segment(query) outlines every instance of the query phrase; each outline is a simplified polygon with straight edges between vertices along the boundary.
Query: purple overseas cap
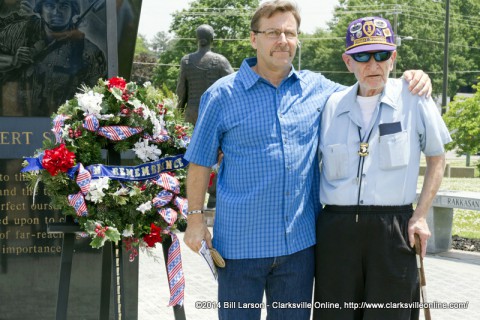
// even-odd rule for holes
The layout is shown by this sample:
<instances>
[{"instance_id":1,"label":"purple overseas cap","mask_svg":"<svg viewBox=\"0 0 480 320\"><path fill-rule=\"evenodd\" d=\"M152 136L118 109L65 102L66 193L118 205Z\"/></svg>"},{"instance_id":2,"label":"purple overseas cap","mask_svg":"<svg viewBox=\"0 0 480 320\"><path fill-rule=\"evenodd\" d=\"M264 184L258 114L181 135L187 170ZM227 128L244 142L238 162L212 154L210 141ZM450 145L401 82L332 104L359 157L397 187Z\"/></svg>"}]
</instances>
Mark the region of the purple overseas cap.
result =
<instances>
[{"instance_id":1,"label":"purple overseas cap","mask_svg":"<svg viewBox=\"0 0 480 320\"><path fill-rule=\"evenodd\" d=\"M386 19L379 17L364 17L356 20L350 23L347 30L346 39L346 54L351 54L370 51L394 51L396 47L394 40L394 36L390 22Z\"/></svg>"}]
</instances>

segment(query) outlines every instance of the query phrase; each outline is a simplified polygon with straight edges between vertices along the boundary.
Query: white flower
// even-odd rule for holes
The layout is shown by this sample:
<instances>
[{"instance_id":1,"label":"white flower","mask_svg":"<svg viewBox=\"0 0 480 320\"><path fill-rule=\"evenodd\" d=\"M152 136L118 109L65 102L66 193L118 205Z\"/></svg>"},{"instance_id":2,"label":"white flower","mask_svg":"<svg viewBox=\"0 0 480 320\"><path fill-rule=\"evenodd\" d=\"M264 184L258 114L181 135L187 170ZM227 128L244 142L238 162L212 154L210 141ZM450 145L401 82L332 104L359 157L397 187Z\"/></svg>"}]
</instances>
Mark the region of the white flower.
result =
<instances>
[{"instance_id":1,"label":"white flower","mask_svg":"<svg viewBox=\"0 0 480 320\"><path fill-rule=\"evenodd\" d=\"M109 180L111 180L107 177L103 177L98 179L93 179L90 184L90 188L85 198L90 201L91 201L95 203L101 203L105 194L103 191L109 187Z\"/></svg>"},{"instance_id":2,"label":"white flower","mask_svg":"<svg viewBox=\"0 0 480 320\"><path fill-rule=\"evenodd\" d=\"M152 85L153 84L149 81L146 82L142 85L146 88Z\"/></svg>"},{"instance_id":3,"label":"white flower","mask_svg":"<svg viewBox=\"0 0 480 320\"><path fill-rule=\"evenodd\" d=\"M120 196L127 196L129 193L129 189L124 187L121 188L119 188L115 193L114 191L113 195Z\"/></svg>"},{"instance_id":4,"label":"white flower","mask_svg":"<svg viewBox=\"0 0 480 320\"><path fill-rule=\"evenodd\" d=\"M130 237L134 235L133 228L133 224L130 224L124 231L123 229L122 236L125 237Z\"/></svg>"},{"instance_id":5,"label":"white flower","mask_svg":"<svg viewBox=\"0 0 480 320\"><path fill-rule=\"evenodd\" d=\"M71 129L71 125L69 124L65 124L67 125L64 125L63 129L61 129L62 138L65 140L70 138L69 133L69 129Z\"/></svg>"},{"instance_id":6,"label":"white flower","mask_svg":"<svg viewBox=\"0 0 480 320\"><path fill-rule=\"evenodd\" d=\"M149 120L147 119L151 116L150 114L150 110L145 104L141 103L140 105L136 105L134 106L134 110L142 110L142 116L144 120Z\"/></svg>"},{"instance_id":7,"label":"white flower","mask_svg":"<svg viewBox=\"0 0 480 320\"><path fill-rule=\"evenodd\" d=\"M135 209L137 210L141 212L143 213L141 214L145 214L145 212L151 210L152 206L152 205L151 201L148 201L142 204L138 207Z\"/></svg>"},{"instance_id":8,"label":"white flower","mask_svg":"<svg viewBox=\"0 0 480 320\"><path fill-rule=\"evenodd\" d=\"M177 104L175 100L168 98L169 99L164 99L163 102L164 106L168 108L170 110L172 110L177 107L176 106Z\"/></svg>"},{"instance_id":9,"label":"white flower","mask_svg":"<svg viewBox=\"0 0 480 320\"><path fill-rule=\"evenodd\" d=\"M154 139L158 138L162 133L166 131L165 128L165 123L163 119L163 116L159 117L158 118L153 115L151 117L151 121L153 125L152 135Z\"/></svg>"},{"instance_id":10,"label":"white flower","mask_svg":"<svg viewBox=\"0 0 480 320\"><path fill-rule=\"evenodd\" d=\"M103 94L101 94L94 92L90 90L90 91L87 92L82 94L77 92L76 97L78 101L78 104L85 113L94 115L99 116L102 108L101 107L102 100L103 98Z\"/></svg>"},{"instance_id":11,"label":"white flower","mask_svg":"<svg viewBox=\"0 0 480 320\"><path fill-rule=\"evenodd\" d=\"M100 120L109 120L115 117L113 114L102 114L104 115L99 115L97 118Z\"/></svg>"},{"instance_id":12,"label":"white flower","mask_svg":"<svg viewBox=\"0 0 480 320\"><path fill-rule=\"evenodd\" d=\"M149 145L149 141L146 139L141 139L136 143L135 144L133 150L140 159L145 162L152 160L158 160L160 155L162 154L162 151L155 145Z\"/></svg>"}]
</instances>

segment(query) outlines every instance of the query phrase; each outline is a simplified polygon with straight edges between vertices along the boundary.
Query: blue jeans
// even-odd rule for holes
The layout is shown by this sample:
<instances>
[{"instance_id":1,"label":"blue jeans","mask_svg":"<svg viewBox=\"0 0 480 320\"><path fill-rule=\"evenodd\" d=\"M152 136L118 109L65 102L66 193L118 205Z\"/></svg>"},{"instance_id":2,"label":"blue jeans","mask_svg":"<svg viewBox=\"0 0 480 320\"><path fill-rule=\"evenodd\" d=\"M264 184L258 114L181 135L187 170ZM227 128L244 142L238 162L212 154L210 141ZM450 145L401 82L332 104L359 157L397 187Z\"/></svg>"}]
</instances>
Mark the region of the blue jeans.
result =
<instances>
[{"instance_id":1,"label":"blue jeans","mask_svg":"<svg viewBox=\"0 0 480 320\"><path fill-rule=\"evenodd\" d=\"M261 318L261 309L267 309L267 320L278 320L285 319L306 320L310 319L314 270L314 246L290 255L270 258L246 259L226 259L226 268L218 268L218 278L219 320L253 320ZM264 292L266 296L266 305L262 304Z\"/></svg>"}]
</instances>

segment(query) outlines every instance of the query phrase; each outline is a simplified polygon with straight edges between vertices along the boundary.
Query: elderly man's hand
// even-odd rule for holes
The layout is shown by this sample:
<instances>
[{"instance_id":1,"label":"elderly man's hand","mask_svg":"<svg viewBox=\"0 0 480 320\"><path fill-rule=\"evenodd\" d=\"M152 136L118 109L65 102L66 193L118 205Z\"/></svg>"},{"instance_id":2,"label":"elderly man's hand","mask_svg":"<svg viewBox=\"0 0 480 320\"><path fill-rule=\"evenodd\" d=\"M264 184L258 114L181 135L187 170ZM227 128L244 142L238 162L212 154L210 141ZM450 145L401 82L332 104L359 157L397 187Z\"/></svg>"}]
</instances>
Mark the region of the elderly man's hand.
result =
<instances>
[{"instance_id":1,"label":"elderly man's hand","mask_svg":"<svg viewBox=\"0 0 480 320\"><path fill-rule=\"evenodd\" d=\"M408 236L410 245L413 249L415 242L414 234L418 234L420 239L422 249L421 256L425 257L426 254L427 240L432 236L425 218L418 218L414 215L409 221L408 228Z\"/></svg>"},{"instance_id":2,"label":"elderly man's hand","mask_svg":"<svg viewBox=\"0 0 480 320\"><path fill-rule=\"evenodd\" d=\"M403 77L409 84L409 89L413 94L417 94L421 96L424 95L428 98L431 96L432 90L432 86L430 77L426 73L421 70L408 70L404 72Z\"/></svg>"}]
</instances>

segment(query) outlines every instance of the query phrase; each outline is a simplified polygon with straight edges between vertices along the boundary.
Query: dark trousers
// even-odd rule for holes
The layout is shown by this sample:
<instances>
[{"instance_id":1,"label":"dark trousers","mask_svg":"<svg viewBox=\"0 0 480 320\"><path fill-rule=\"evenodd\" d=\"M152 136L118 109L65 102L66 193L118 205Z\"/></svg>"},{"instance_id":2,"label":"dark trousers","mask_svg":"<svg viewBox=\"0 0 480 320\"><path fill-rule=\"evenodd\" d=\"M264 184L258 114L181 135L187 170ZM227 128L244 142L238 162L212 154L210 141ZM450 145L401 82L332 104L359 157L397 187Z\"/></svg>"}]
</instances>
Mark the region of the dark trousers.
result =
<instances>
[{"instance_id":1,"label":"dark trousers","mask_svg":"<svg viewBox=\"0 0 480 320\"><path fill-rule=\"evenodd\" d=\"M412 206L389 207L367 206L327 206L319 217L317 224L316 266L315 275L315 300L314 319L323 320L384 320L400 320L419 319L419 309L409 307L406 303L419 302L419 294L418 273L414 249L409 246L407 229L409 220L413 212ZM338 308L330 303L337 303ZM358 212L358 222L355 221Z\"/></svg>"}]
</instances>

